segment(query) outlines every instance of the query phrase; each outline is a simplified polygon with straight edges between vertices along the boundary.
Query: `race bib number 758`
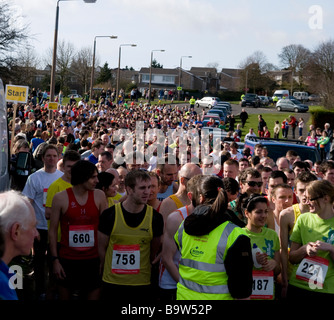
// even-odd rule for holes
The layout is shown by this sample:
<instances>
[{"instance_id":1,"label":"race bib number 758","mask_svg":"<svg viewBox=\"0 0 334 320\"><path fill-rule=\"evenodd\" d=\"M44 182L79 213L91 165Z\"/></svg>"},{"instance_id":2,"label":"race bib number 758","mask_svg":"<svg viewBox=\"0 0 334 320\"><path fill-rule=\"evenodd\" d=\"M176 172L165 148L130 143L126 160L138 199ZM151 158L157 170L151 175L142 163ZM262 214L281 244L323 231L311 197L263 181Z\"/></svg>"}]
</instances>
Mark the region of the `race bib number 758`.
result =
<instances>
[{"instance_id":1,"label":"race bib number 758","mask_svg":"<svg viewBox=\"0 0 334 320\"><path fill-rule=\"evenodd\" d=\"M140 270L140 245L119 245L115 244L113 248L112 265L112 273L121 274L138 274Z\"/></svg>"}]
</instances>

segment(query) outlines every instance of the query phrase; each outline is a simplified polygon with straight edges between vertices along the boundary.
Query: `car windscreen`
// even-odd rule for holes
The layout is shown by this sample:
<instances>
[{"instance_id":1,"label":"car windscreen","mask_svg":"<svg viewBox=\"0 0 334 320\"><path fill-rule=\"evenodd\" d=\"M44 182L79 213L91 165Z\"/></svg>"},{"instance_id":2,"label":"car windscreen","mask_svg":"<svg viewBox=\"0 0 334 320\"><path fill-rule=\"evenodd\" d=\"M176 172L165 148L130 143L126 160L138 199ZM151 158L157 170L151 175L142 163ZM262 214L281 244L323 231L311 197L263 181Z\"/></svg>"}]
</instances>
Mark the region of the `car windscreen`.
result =
<instances>
[{"instance_id":1,"label":"car windscreen","mask_svg":"<svg viewBox=\"0 0 334 320\"><path fill-rule=\"evenodd\" d=\"M295 99L291 99L291 101L295 104L301 104L301 102L300 101Z\"/></svg>"}]
</instances>

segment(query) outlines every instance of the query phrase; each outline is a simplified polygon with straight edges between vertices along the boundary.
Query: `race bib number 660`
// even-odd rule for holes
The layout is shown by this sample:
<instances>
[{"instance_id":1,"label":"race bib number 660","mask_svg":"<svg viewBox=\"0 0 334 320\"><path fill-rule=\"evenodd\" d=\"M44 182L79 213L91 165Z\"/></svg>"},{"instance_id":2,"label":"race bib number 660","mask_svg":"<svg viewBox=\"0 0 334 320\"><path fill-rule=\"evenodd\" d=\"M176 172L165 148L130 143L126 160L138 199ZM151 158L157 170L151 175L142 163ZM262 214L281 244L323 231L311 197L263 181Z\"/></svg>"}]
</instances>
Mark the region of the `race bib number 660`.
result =
<instances>
[{"instance_id":1,"label":"race bib number 660","mask_svg":"<svg viewBox=\"0 0 334 320\"><path fill-rule=\"evenodd\" d=\"M94 227L89 225L85 226L70 226L69 229L69 246L76 249L81 250L87 249L93 247L95 242L94 235Z\"/></svg>"}]
</instances>

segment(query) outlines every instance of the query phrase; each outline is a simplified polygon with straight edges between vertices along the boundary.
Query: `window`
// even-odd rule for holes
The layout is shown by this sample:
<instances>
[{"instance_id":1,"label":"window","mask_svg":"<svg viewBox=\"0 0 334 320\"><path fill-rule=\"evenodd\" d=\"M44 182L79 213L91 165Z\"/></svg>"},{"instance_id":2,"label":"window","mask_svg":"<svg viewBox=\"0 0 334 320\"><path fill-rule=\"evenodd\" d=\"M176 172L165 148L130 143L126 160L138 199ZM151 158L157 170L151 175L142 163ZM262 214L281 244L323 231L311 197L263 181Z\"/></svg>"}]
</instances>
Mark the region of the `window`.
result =
<instances>
[{"instance_id":1,"label":"window","mask_svg":"<svg viewBox=\"0 0 334 320\"><path fill-rule=\"evenodd\" d=\"M163 82L166 83L174 83L175 81L175 77L173 76L163 76Z\"/></svg>"},{"instance_id":2,"label":"window","mask_svg":"<svg viewBox=\"0 0 334 320\"><path fill-rule=\"evenodd\" d=\"M146 82L149 83L150 78L149 74L143 74L142 77L142 82ZM153 74L151 79L152 79L153 82L154 76Z\"/></svg>"}]
</instances>

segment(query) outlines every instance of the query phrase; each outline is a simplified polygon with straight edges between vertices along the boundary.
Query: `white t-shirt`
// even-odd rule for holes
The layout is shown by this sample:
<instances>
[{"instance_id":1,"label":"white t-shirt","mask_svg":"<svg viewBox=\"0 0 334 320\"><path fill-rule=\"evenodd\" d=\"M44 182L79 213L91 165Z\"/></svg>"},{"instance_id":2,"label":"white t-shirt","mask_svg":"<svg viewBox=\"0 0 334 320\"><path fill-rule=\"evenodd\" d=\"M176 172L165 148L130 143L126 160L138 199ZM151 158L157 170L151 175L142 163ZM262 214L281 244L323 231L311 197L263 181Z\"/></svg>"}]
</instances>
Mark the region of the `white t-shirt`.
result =
<instances>
[{"instance_id":1,"label":"white t-shirt","mask_svg":"<svg viewBox=\"0 0 334 320\"><path fill-rule=\"evenodd\" d=\"M57 170L53 173L48 173L44 171L44 167L29 176L27 180L26 184L22 192L22 194L26 196L30 199L34 200L32 205L35 211L37 222L37 229L49 230L48 229L47 221L45 217L45 205L46 201L47 191L52 182L63 176L63 172Z\"/></svg>"},{"instance_id":2,"label":"white t-shirt","mask_svg":"<svg viewBox=\"0 0 334 320\"><path fill-rule=\"evenodd\" d=\"M245 141L248 137L252 136L256 137L256 135L253 131L253 133L250 133L246 134L245 139L244 137Z\"/></svg>"},{"instance_id":3,"label":"white t-shirt","mask_svg":"<svg viewBox=\"0 0 334 320\"><path fill-rule=\"evenodd\" d=\"M231 158L238 161L242 158L243 158L243 155L239 152L235 153L237 154L232 154L230 151L231 157Z\"/></svg>"}]
</instances>

